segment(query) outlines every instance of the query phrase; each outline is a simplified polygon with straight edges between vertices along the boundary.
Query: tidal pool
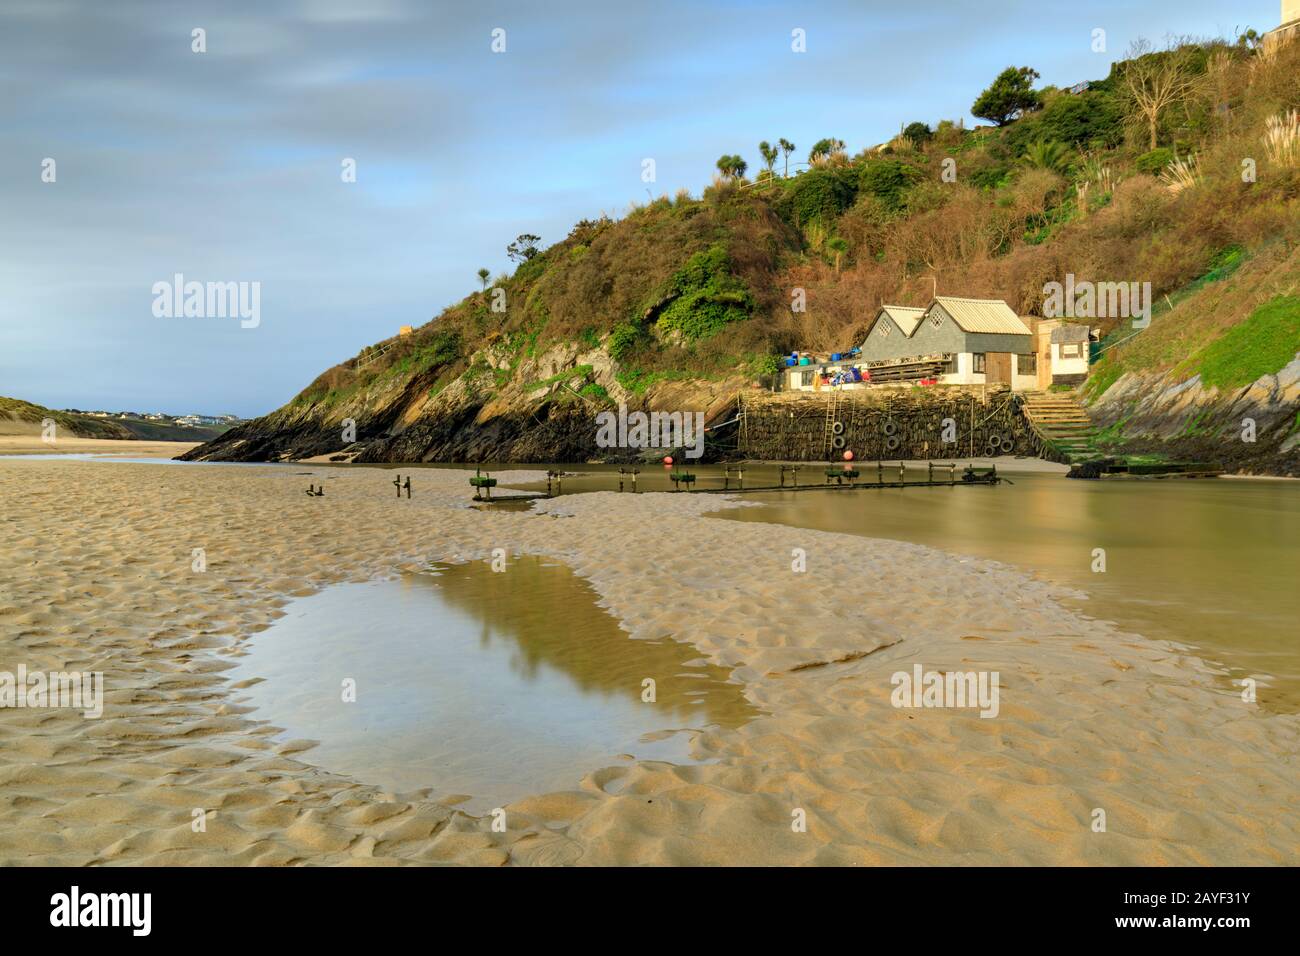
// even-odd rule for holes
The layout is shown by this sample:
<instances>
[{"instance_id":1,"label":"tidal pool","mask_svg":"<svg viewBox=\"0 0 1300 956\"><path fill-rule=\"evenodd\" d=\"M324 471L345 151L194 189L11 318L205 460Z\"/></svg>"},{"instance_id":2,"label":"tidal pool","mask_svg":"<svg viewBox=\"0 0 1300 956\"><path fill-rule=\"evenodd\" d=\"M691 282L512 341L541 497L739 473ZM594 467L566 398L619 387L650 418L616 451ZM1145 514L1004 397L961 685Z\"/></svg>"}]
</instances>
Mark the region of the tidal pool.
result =
<instances>
[{"instance_id":1,"label":"tidal pool","mask_svg":"<svg viewBox=\"0 0 1300 956\"><path fill-rule=\"evenodd\" d=\"M738 727L758 714L726 669L705 662L693 647L673 640L633 640L601 606L589 585L565 566L549 559L524 555L495 573L486 561L440 567L396 580L338 585L289 604L286 616L250 639L229 678L234 682L262 679L237 692L257 709L249 715L279 728L279 739L305 738L320 742L297 759L392 791L431 787L435 796L467 796L460 806L479 813L531 794L574 788L587 772L631 758L689 763L692 731ZM655 703L642 701L644 680L655 680ZM343 700L348 680L355 682L355 703Z\"/></svg>"},{"instance_id":2,"label":"tidal pool","mask_svg":"<svg viewBox=\"0 0 1300 956\"><path fill-rule=\"evenodd\" d=\"M1282 480L1070 480L1056 475L1007 473L1013 482L994 487L888 489L829 494L759 493L745 498L764 507L726 510L713 517L724 520L752 521L902 540L1005 562L1088 594L1088 600L1070 603L1089 616L1110 620L1147 637L1176 641L1227 667L1231 680L1257 679L1259 707L1269 711L1300 712L1300 586L1300 483Z\"/></svg>"}]
</instances>

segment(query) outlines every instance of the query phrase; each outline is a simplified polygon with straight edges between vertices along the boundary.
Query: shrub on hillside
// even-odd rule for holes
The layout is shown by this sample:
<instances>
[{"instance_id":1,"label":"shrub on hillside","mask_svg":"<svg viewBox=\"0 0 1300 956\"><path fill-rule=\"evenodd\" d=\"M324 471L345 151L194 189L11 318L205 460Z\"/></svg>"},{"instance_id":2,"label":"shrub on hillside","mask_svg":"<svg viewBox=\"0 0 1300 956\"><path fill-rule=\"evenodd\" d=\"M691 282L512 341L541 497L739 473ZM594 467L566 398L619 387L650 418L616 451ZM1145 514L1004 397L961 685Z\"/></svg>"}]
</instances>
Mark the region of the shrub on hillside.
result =
<instances>
[{"instance_id":1,"label":"shrub on hillside","mask_svg":"<svg viewBox=\"0 0 1300 956\"><path fill-rule=\"evenodd\" d=\"M1168 147L1160 147L1140 155L1134 162L1135 167L1140 171L1154 175L1158 175L1164 171L1174 159L1174 151Z\"/></svg>"},{"instance_id":2,"label":"shrub on hillside","mask_svg":"<svg viewBox=\"0 0 1300 956\"><path fill-rule=\"evenodd\" d=\"M934 134L930 127L926 124L921 122L914 122L907 125L902 132L903 137L912 141L918 144L923 144L929 141L933 138Z\"/></svg>"},{"instance_id":3,"label":"shrub on hillside","mask_svg":"<svg viewBox=\"0 0 1300 956\"><path fill-rule=\"evenodd\" d=\"M731 262L724 246L719 243L691 256L670 279L664 292L671 301L659 312L658 327L665 333L680 333L685 341L692 342L713 336L728 324L750 318L754 305L752 295L742 282L731 273Z\"/></svg>"},{"instance_id":4,"label":"shrub on hillside","mask_svg":"<svg viewBox=\"0 0 1300 956\"><path fill-rule=\"evenodd\" d=\"M829 223L853 204L857 189L853 167L819 167L787 181L785 190L777 204L778 211L790 223L801 228L817 222Z\"/></svg>"},{"instance_id":5,"label":"shrub on hillside","mask_svg":"<svg viewBox=\"0 0 1300 956\"><path fill-rule=\"evenodd\" d=\"M634 353L643 335L643 329L637 324L630 322L619 323L612 331L607 346L608 353L614 360L620 362L624 361Z\"/></svg>"},{"instance_id":6,"label":"shrub on hillside","mask_svg":"<svg viewBox=\"0 0 1300 956\"><path fill-rule=\"evenodd\" d=\"M861 171L860 182L861 190L879 199L887 208L896 210L902 207L904 196L909 187L920 177L918 170L898 160L890 159L883 159L868 162Z\"/></svg>"},{"instance_id":7,"label":"shrub on hillside","mask_svg":"<svg viewBox=\"0 0 1300 956\"><path fill-rule=\"evenodd\" d=\"M1112 148L1123 141L1123 109L1117 98L1109 94L1088 90L1078 95L1061 94L1053 98L1035 117L1043 138L1062 142L1073 146L1094 149Z\"/></svg>"}]
</instances>

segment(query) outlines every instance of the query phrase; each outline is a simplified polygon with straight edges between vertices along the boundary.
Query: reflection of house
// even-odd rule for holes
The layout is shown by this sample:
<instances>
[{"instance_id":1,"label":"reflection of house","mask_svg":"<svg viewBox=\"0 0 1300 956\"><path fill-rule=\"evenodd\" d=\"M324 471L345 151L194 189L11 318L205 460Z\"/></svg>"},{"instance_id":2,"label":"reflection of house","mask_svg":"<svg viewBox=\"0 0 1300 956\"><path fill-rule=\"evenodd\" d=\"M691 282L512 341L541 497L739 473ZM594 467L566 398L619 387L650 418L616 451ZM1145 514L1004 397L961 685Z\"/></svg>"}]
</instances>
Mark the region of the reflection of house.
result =
<instances>
[{"instance_id":1,"label":"reflection of house","mask_svg":"<svg viewBox=\"0 0 1300 956\"><path fill-rule=\"evenodd\" d=\"M1032 317L1021 318L1002 300L937 296L927 308L884 305L875 313L857 355L803 356L786 373L790 390L811 390L835 386L851 388L893 384L919 384L968 385L1005 384L1018 391L1079 382L1086 376L1088 365L1088 327Z\"/></svg>"}]
</instances>

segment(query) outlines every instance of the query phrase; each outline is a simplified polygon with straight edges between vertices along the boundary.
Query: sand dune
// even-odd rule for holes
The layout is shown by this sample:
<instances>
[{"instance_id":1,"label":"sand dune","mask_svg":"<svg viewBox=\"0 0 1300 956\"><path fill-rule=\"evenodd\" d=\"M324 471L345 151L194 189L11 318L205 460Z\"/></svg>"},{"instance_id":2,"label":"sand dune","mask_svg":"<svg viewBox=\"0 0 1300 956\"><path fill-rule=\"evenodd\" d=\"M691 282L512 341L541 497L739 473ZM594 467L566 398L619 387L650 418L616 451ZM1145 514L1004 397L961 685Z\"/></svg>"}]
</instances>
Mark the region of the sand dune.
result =
<instances>
[{"instance_id":1,"label":"sand dune","mask_svg":"<svg viewBox=\"0 0 1300 956\"><path fill-rule=\"evenodd\" d=\"M534 514L469 509L466 472L420 470L411 500L393 498L390 471L299 466L258 468L0 460L0 670L103 670L105 715L94 721L68 710L0 709L0 863L9 864L1295 864L1300 841L1295 805L1300 717L1268 714L1244 702L1204 663L1182 650L1084 619L1057 604L1053 588L997 565L898 542L702 519L708 510L736 506L716 496L590 494L543 502ZM507 807L507 831L433 800L429 791L389 793L301 762L302 742L280 742L223 675L245 639L272 623L287 600L340 580L364 580L439 561L486 557L497 548L560 558L585 577L636 638L672 635L729 668L766 715L734 731L699 734L693 746L717 762L681 767L651 761L595 768L570 792L538 794ZM918 662L931 670L997 670L1001 676L1000 713L986 720L971 710L894 708L889 676ZM207 572L191 571L193 548L206 549ZM807 572L790 570L795 547L807 551ZM324 483L323 499L303 495L307 482ZM205 832L191 827L196 808L207 811ZM1106 812L1106 832L1091 828L1096 809ZM791 828L798 810L807 817L806 833Z\"/></svg>"}]
</instances>

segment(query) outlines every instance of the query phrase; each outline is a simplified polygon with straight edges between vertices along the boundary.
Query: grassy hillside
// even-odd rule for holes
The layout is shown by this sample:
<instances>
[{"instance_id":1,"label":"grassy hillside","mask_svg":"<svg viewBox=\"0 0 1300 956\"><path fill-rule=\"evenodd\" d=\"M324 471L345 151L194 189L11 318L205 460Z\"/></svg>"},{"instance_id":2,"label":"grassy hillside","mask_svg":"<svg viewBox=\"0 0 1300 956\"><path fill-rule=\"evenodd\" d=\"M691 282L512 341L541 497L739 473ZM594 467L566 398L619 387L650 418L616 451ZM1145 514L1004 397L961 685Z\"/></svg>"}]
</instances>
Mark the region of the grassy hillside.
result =
<instances>
[{"instance_id":1,"label":"grassy hillside","mask_svg":"<svg viewBox=\"0 0 1300 956\"><path fill-rule=\"evenodd\" d=\"M59 429L76 436L86 438L127 440L135 437L122 425L115 421L57 411L17 399L0 396L0 422L7 422L22 427L24 431L38 431L45 419L53 419Z\"/></svg>"},{"instance_id":2,"label":"grassy hillside","mask_svg":"<svg viewBox=\"0 0 1300 956\"><path fill-rule=\"evenodd\" d=\"M183 442L208 441L227 430L228 426L210 426L188 427L136 419L105 419L94 416L53 410L22 400L0 396L0 423L7 422L27 432L35 433L45 419L53 419L60 430L79 437L117 440L179 441Z\"/></svg>"},{"instance_id":3,"label":"grassy hillside","mask_svg":"<svg viewBox=\"0 0 1300 956\"><path fill-rule=\"evenodd\" d=\"M891 142L850 155L835 136L813 145L806 163L762 143L763 166L753 177L741 155L722 156L714 183L698 198L683 192L631 207L621 219L584 220L549 248L523 235L512 246L520 264L407 336L381 343L326 371L277 414L231 434L236 438L288 428L301 432L349 417L389 434L452 412L481 426L493 410L536 414L538 403L632 401L663 407L683 395L683 383L745 383L777 368L777 355L797 349L837 350L857 343L880 301L922 305L933 293L1003 298L1023 314L1041 314L1044 283L1065 280L1150 282L1158 305L1150 328L1108 350L1090 388L1097 394L1125 371L1140 367L1232 381L1281 362L1299 347L1289 297L1300 277L1295 251L1300 235L1300 132L1287 112L1300 107L1300 43L1267 54L1246 43L1208 42L1152 53L1119 63L1081 92L1027 87L1006 95L1002 77L980 98L975 112L995 116L1001 124L965 130L960 122L912 122ZM1152 117L1139 108L1143 76L1172 70L1183 83L1183 96ZM1129 334L1126 320L1096 319L1113 345ZM438 397L453 384L455 401Z\"/></svg>"}]
</instances>

